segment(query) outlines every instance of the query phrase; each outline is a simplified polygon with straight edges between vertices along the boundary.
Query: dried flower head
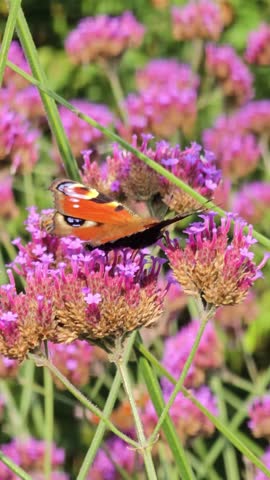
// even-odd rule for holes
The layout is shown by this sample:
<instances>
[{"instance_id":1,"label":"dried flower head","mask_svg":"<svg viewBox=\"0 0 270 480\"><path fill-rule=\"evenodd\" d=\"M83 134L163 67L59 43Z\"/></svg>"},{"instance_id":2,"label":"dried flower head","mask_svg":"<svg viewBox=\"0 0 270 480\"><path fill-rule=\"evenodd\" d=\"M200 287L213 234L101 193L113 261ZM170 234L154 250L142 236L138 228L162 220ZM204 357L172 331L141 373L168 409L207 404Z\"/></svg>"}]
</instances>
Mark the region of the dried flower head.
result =
<instances>
[{"instance_id":1,"label":"dried flower head","mask_svg":"<svg viewBox=\"0 0 270 480\"><path fill-rule=\"evenodd\" d=\"M270 65L270 24L263 23L259 26L258 30L250 32L247 43L247 47L246 51L245 56L246 61L252 64L263 65Z\"/></svg>"},{"instance_id":2,"label":"dried flower head","mask_svg":"<svg viewBox=\"0 0 270 480\"><path fill-rule=\"evenodd\" d=\"M99 15L95 17L88 17L81 20L76 28L70 32L65 41L65 48L72 61L77 64L85 64L100 59L109 59L123 54L125 50L131 47L138 47L142 42L144 34L144 28L135 18L131 12L126 11L120 17L112 17L105 15Z\"/></svg>"},{"instance_id":3,"label":"dried flower head","mask_svg":"<svg viewBox=\"0 0 270 480\"><path fill-rule=\"evenodd\" d=\"M200 0L196 2L192 1L180 8L178 7L173 7L172 12L173 34L174 38L178 40L189 40L197 38L216 40L219 38L224 26L221 9L217 3L207 0Z\"/></svg>"},{"instance_id":4,"label":"dried flower head","mask_svg":"<svg viewBox=\"0 0 270 480\"><path fill-rule=\"evenodd\" d=\"M233 227L232 238L229 238L229 232L232 226L231 217L222 218L219 227L214 222L215 212L210 212L206 215L201 215L203 221L192 224L186 231L188 236L185 247L183 249L177 240L170 240L168 236L166 244L164 248L175 277L179 282L186 293L196 297L200 296L206 302L215 306L230 305L241 302L246 296L254 281L262 275L260 269L265 264L267 256L257 267L254 261L254 255L249 249L256 241L252 236L252 226L248 226L248 233L244 234L244 222L236 221Z\"/></svg>"},{"instance_id":5,"label":"dried flower head","mask_svg":"<svg viewBox=\"0 0 270 480\"><path fill-rule=\"evenodd\" d=\"M221 82L224 95L233 99L240 106L252 98L253 94L253 90L252 86L253 80L252 75L248 68L230 45L218 46L214 44L208 44L206 47L206 66L208 71Z\"/></svg>"},{"instance_id":6,"label":"dried flower head","mask_svg":"<svg viewBox=\"0 0 270 480\"><path fill-rule=\"evenodd\" d=\"M188 387L196 388L205 382L207 371L219 368L223 363L223 350L222 345L216 333L214 326L209 322L203 334L203 335L192 364L185 380L185 386ZM163 358L162 362L164 366L174 378L178 378L183 368L194 343L197 334L200 326L200 322L194 320L188 325L184 327L174 336L170 337L165 341ZM172 392L173 386L167 379L163 379L162 382L163 387L168 394Z\"/></svg>"},{"instance_id":7,"label":"dried flower head","mask_svg":"<svg viewBox=\"0 0 270 480\"><path fill-rule=\"evenodd\" d=\"M266 437L268 440L270 437L270 395L267 394L261 397L255 398L249 408L248 413L250 419L248 425L251 430L254 437L257 438Z\"/></svg>"},{"instance_id":8,"label":"dried flower head","mask_svg":"<svg viewBox=\"0 0 270 480\"><path fill-rule=\"evenodd\" d=\"M264 182L256 181L245 185L234 195L233 202L233 210L237 213L248 222L254 224L260 224L263 219L268 226L270 218L270 182Z\"/></svg>"}]
</instances>

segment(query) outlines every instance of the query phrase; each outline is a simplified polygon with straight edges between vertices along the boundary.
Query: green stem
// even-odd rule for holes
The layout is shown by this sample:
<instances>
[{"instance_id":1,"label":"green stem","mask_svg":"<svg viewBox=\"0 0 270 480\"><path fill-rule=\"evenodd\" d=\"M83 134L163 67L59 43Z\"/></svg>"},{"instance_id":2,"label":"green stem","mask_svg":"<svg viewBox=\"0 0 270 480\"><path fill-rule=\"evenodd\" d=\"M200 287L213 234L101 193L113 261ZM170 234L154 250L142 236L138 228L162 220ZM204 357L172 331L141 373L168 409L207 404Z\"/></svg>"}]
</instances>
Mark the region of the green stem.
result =
<instances>
[{"instance_id":1,"label":"green stem","mask_svg":"<svg viewBox=\"0 0 270 480\"><path fill-rule=\"evenodd\" d=\"M128 122L128 115L124 103L124 96L123 92L117 72L117 68L116 64L113 64L104 60L100 60L99 63L107 78L110 84L112 92L116 102L118 110L125 124L129 123Z\"/></svg>"},{"instance_id":2,"label":"green stem","mask_svg":"<svg viewBox=\"0 0 270 480\"><path fill-rule=\"evenodd\" d=\"M44 459L44 468L45 480L51 480L52 464L52 449L53 439L54 417L54 405L53 386L53 382L51 373L48 368L44 368L43 372L44 376L44 385L45 395L44 399L45 405L45 415L44 434L44 438L46 445Z\"/></svg>"},{"instance_id":3,"label":"green stem","mask_svg":"<svg viewBox=\"0 0 270 480\"><path fill-rule=\"evenodd\" d=\"M170 181L188 194L197 201L203 205L207 205L207 208L216 212L221 216L225 216L226 212L211 201L204 197L179 178L174 175L159 164L138 150L112 131L101 125L93 119L79 111L79 110L53 91L49 89L40 82L8 60L7 65L28 80L31 84L35 85L43 92L54 99L60 104L64 106L86 122L99 130L114 141L119 143L124 148L132 153L141 160L158 173ZM253 237L257 239L265 248L270 248L270 239L253 229ZM243 231L247 232L249 228L245 227Z\"/></svg>"},{"instance_id":4,"label":"green stem","mask_svg":"<svg viewBox=\"0 0 270 480\"><path fill-rule=\"evenodd\" d=\"M191 62L192 70L197 73L199 69L201 64L204 52L204 40L200 38L196 38L191 42L190 46L192 51L191 58Z\"/></svg>"},{"instance_id":5,"label":"green stem","mask_svg":"<svg viewBox=\"0 0 270 480\"><path fill-rule=\"evenodd\" d=\"M189 369L192 363L199 345L201 339L209 319L214 313L214 308L210 308L209 310L205 310L203 317L202 316L200 327L191 350L180 376L170 397L165 407L151 436L149 440L150 442L154 440L158 434L163 422L171 407L178 393L181 389L183 385Z\"/></svg>"},{"instance_id":6,"label":"green stem","mask_svg":"<svg viewBox=\"0 0 270 480\"><path fill-rule=\"evenodd\" d=\"M114 433L132 446L136 448L138 447L138 443L132 440L131 438L124 434L113 425L111 421L104 417L103 413L74 386L48 359L39 355L29 354L29 358L31 358L35 361L37 365L47 367L63 384L78 401L89 410L96 415L105 422L106 426Z\"/></svg>"},{"instance_id":7,"label":"green stem","mask_svg":"<svg viewBox=\"0 0 270 480\"><path fill-rule=\"evenodd\" d=\"M78 167L73 155L65 132L63 127L55 101L47 94L41 91L40 92L44 107L46 111L51 129L54 135L62 159L65 164L67 173L73 180L80 180L80 176ZM17 20L16 29L21 43L27 59L30 64L33 74L38 80L40 82L45 85L48 81L40 63L36 47L34 43L27 23L21 8L20 8L17 15Z\"/></svg>"},{"instance_id":8,"label":"green stem","mask_svg":"<svg viewBox=\"0 0 270 480\"><path fill-rule=\"evenodd\" d=\"M6 405L8 418L8 426L10 430L10 435L19 437L25 434L29 434L28 426L23 424L22 419L19 412L15 401L14 396L10 390L8 383L4 380L0 380L0 391L6 401Z\"/></svg>"},{"instance_id":9,"label":"green stem","mask_svg":"<svg viewBox=\"0 0 270 480\"><path fill-rule=\"evenodd\" d=\"M10 5L9 13L4 32L3 37L1 44L0 59L0 89L3 81L4 72L8 55L8 53L15 28L18 12L21 4L21 0L13 0Z\"/></svg>"},{"instance_id":10,"label":"green stem","mask_svg":"<svg viewBox=\"0 0 270 480\"><path fill-rule=\"evenodd\" d=\"M86 477L93 462L98 449L101 443L108 423L104 420L100 420L94 436L90 446L83 461L78 475L76 480L85 480ZM114 407L117 398L119 394L119 390L121 385L121 377L119 372L117 372L114 379L104 408L102 414L104 419L108 420ZM125 351L124 356L124 362L127 362L131 352L135 338L137 332L133 332L128 341L127 342Z\"/></svg>"},{"instance_id":11,"label":"green stem","mask_svg":"<svg viewBox=\"0 0 270 480\"><path fill-rule=\"evenodd\" d=\"M35 196L33 187L32 176L31 172L28 172L23 174L23 181L24 189L25 201L26 207L29 207L35 205Z\"/></svg>"},{"instance_id":12,"label":"green stem","mask_svg":"<svg viewBox=\"0 0 270 480\"><path fill-rule=\"evenodd\" d=\"M23 379L24 381L21 395L20 404L20 412L23 423L25 423L27 418L28 413L31 405L32 400L33 388L34 377L35 369L35 365L33 361L29 360L26 360L24 366ZM43 394L43 389L42 392Z\"/></svg>"},{"instance_id":13,"label":"green stem","mask_svg":"<svg viewBox=\"0 0 270 480\"><path fill-rule=\"evenodd\" d=\"M20 478L24 480L32 480L32 477L25 472L22 468L17 465L9 458L2 452L0 450L0 458L1 462L5 464L10 470Z\"/></svg>"},{"instance_id":14,"label":"green stem","mask_svg":"<svg viewBox=\"0 0 270 480\"><path fill-rule=\"evenodd\" d=\"M121 376L123 385L130 403L131 408L134 420L140 447L140 452L143 457L148 479L151 480L157 480L157 477L151 453L152 444L147 442L144 432L143 427L134 397L126 365L125 364L120 357L113 359Z\"/></svg>"}]
</instances>

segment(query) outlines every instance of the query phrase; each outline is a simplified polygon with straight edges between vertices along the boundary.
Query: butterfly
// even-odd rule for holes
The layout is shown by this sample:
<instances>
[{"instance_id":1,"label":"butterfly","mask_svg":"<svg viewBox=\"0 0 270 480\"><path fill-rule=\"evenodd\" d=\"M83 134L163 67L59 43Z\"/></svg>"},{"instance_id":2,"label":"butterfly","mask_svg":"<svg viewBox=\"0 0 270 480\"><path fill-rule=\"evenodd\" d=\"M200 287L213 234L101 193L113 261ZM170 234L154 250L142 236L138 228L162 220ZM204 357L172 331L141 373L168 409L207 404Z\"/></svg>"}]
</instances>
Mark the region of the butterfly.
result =
<instances>
[{"instance_id":1,"label":"butterfly","mask_svg":"<svg viewBox=\"0 0 270 480\"><path fill-rule=\"evenodd\" d=\"M67 179L61 179L53 182L49 188L53 193L55 208L54 214L42 217L42 227L50 234L61 237L71 235L77 237L86 242L89 249L99 248L106 251L120 247L129 247L133 249L143 248L152 244L162 237L164 228L192 214L190 213L177 215L172 218L161 221L155 217L143 218L138 215L117 201L114 200L93 188L89 188L81 183Z\"/></svg>"}]
</instances>

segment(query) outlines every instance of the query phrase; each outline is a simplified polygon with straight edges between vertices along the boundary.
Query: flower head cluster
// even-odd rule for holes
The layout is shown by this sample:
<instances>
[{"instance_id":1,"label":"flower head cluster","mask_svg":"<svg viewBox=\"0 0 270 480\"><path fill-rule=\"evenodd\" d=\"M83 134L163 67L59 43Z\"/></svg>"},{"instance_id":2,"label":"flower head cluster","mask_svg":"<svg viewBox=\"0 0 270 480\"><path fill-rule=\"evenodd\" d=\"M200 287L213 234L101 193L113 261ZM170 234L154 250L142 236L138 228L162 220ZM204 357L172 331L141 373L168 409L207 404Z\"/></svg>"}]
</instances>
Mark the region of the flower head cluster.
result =
<instances>
[{"instance_id":1,"label":"flower head cluster","mask_svg":"<svg viewBox=\"0 0 270 480\"><path fill-rule=\"evenodd\" d=\"M40 132L36 129L32 128L30 124L22 117L17 113L9 109L10 108L5 105L0 106L0 162L11 158L11 169L13 174L19 169L23 171L31 171L38 159L39 149L37 141L40 136Z\"/></svg>"},{"instance_id":2,"label":"flower head cluster","mask_svg":"<svg viewBox=\"0 0 270 480\"><path fill-rule=\"evenodd\" d=\"M270 447L268 447L261 459L262 461L269 470L270 468ZM268 480L269 476L262 472L261 470L257 469L256 468L256 473L254 479L255 480Z\"/></svg>"},{"instance_id":3,"label":"flower head cluster","mask_svg":"<svg viewBox=\"0 0 270 480\"><path fill-rule=\"evenodd\" d=\"M18 373L19 367L20 366L18 361L4 356L0 356L0 378L4 379L16 377Z\"/></svg>"},{"instance_id":4,"label":"flower head cluster","mask_svg":"<svg viewBox=\"0 0 270 480\"><path fill-rule=\"evenodd\" d=\"M209 370L217 369L223 364L223 352L222 345L218 338L213 326L210 322L206 328L203 335L194 359L185 381L186 387L191 387L196 388L205 382L206 374ZM174 378L178 378L184 366L193 345L200 326L200 322L193 320L188 326L184 327L174 336L168 338L165 343L163 358L162 362L164 366ZM172 385L167 379L163 379L162 384L167 394L173 389Z\"/></svg>"},{"instance_id":5,"label":"flower head cluster","mask_svg":"<svg viewBox=\"0 0 270 480\"><path fill-rule=\"evenodd\" d=\"M268 135L270 132L270 100L256 100L248 103L236 112L233 116L234 121L238 124L240 129L251 131L257 134L267 133Z\"/></svg>"},{"instance_id":6,"label":"flower head cluster","mask_svg":"<svg viewBox=\"0 0 270 480\"><path fill-rule=\"evenodd\" d=\"M50 356L53 363L64 376L74 385L80 388L87 384L90 376L90 368L93 357L93 347L86 341L76 340L68 345L64 344L55 344L51 343L49 346ZM59 389L65 389L64 385L56 378L53 379Z\"/></svg>"},{"instance_id":7,"label":"flower head cluster","mask_svg":"<svg viewBox=\"0 0 270 480\"><path fill-rule=\"evenodd\" d=\"M1 303L0 320L0 353L13 358L23 359L27 353L39 347L41 342L46 339L55 343L67 343L77 339L87 339L108 348L115 340L142 326L150 326L161 317L167 287L163 288L157 283L163 260L127 250L111 252L107 256L103 251L95 250L91 252L85 251L79 240L70 238L56 239L41 231L35 224L30 225L33 240L25 248L18 239L16 243L20 251L14 263L14 270L26 278L25 292L17 293L12 275L10 284L4 285L0 288ZM31 212L31 216L35 222L38 216L35 212Z\"/></svg>"},{"instance_id":8,"label":"flower head cluster","mask_svg":"<svg viewBox=\"0 0 270 480\"><path fill-rule=\"evenodd\" d=\"M259 224L262 220L266 220L267 213L270 221L270 182L261 182L257 181L244 185L235 195L233 201L233 211L237 212L238 214L248 222L254 224Z\"/></svg>"},{"instance_id":9,"label":"flower head cluster","mask_svg":"<svg viewBox=\"0 0 270 480\"><path fill-rule=\"evenodd\" d=\"M1 445L1 451L33 477L38 480L44 480L44 458L46 449L46 445L44 441L33 438L25 439L23 441L16 438L9 443ZM68 475L61 472L57 469L62 467L65 459L65 454L63 449L56 447L53 443L52 448L52 473L51 480L68 480ZM0 464L0 476L1 480L17 480L18 477L2 462Z\"/></svg>"},{"instance_id":10,"label":"flower head cluster","mask_svg":"<svg viewBox=\"0 0 270 480\"><path fill-rule=\"evenodd\" d=\"M31 85L17 92L13 98L12 105L15 110L22 116L35 123L40 124L45 123L45 112L40 96L40 94L37 88Z\"/></svg>"},{"instance_id":11,"label":"flower head cluster","mask_svg":"<svg viewBox=\"0 0 270 480\"><path fill-rule=\"evenodd\" d=\"M219 46L212 44L208 44L206 47L206 66L208 71L221 82L224 95L230 97L235 100L237 104L241 105L251 99L253 95L253 90L252 86L253 80L252 75L248 68L230 45Z\"/></svg>"},{"instance_id":12,"label":"flower head cluster","mask_svg":"<svg viewBox=\"0 0 270 480\"><path fill-rule=\"evenodd\" d=\"M258 438L263 437L270 438L270 394L254 399L252 403L249 408L248 414L250 419L248 425L251 430L254 437Z\"/></svg>"},{"instance_id":13,"label":"flower head cluster","mask_svg":"<svg viewBox=\"0 0 270 480\"><path fill-rule=\"evenodd\" d=\"M227 333L231 335L236 338L241 334L246 327L248 325L255 320L258 314L258 306L256 302L256 298L255 294L250 290L242 303L234 305L224 307L220 307L217 311L215 317L215 322L228 332Z\"/></svg>"},{"instance_id":14,"label":"flower head cluster","mask_svg":"<svg viewBox=\"0 0 270 480\"><path fill-rule=\"evenodd\" d=\"M60 116L65 130L75 156L79 156L82 150L89 148L89 146L98 142L103 139L103 134L97 129L87 123L78 117L72 112L61 105L59 109ZM103 126L106 127L113 123L114 116L105 105L91 103L84 100L71 100L71 104L85 114L91 117Z\"/></svg>"},{"instance_id":15,"label":"flower head cluster","mask_svg":"<svg viewBox=\"0 0 270 480\"><path fill-rule=\"evenodd\" d=\"M65 48L72 61L77 64L85 64L100 59L109 59L113 57L117 57L130 47L138 47L142 42L144 34L144 27L136 20L131 12L126 11L120 17L110 17L106 15L101 15L94 17L88 17L83 19L74 30L70 32L65 42Z\"/></svg>"},{"instance_id":16,"label":"flower head cluster","mask_svg":"<svg viewBox=\"0 0 270 480\"><path fill-rule=\"evenodd\" d=\"M9 49L8 56L8 60L15 64L26 72L26 73L30 74L31 72L29 65L25 57L22 49L20 45L17 41L12 41ZM4 85L8 86L12 86L19 90L24 88L29 85L29 82L20 75L13 71L10 67L6 67L4 73Z\"/></svg>"},{"instance_id":17,"label":"flower head cluster","mask_svg":"<svg viewBox=\"0 0 270 480\"><path fill-rule=\"evenodd\" d=\"M202 297L208 304L216 306L240 303L246 296L254 281L262 275L261 268L266 263L267 257L257 266L254 261L254 255L249 249L256 241L252 236L252 226L248 226L248 233L244 233L244 223L236 220L234 226L230 217L222 218L219 227L215 222L215 212L210 212L206 215L201 215L202 221L192 224L186 231L188 236L185 247L182 248L177 240L170 240L168 236L166 244L164 248L175 277L181 285L186 294ZM229 232L233 226L233 232L230 240Z\"/></svg>"},{"instance_id":18,"label":"flower head cluster","mask_svg":"<svg viewBox=\"0 0 270 480\"><path fill-rule=\"evenodd\" d=\"M18 215L18 209L15 203L12 187L13 181L12 177L9 175L0 175L0 196L1 200L0 207L0 217L7 219L15 217Z\"/></svg>"},{"instance_id":19,"label":"flower head cluster","mask_svg":"<svg viewBox=\"0 0 270 480\"><path fill-rule=\"evenodd\" d=\"M166 88L169 83L182 90L188 88L197 89L199 85L199 77L193 73L190 66L187 64L183 64L173 59L162 58L160 59L154 59L147 63L144 68L141 69L136 72L136 84L139 91L143 91L146 90L153 85Z\"/></svg>"},{"instance_id":20,"label":"flower head cluster","mask_svg":"<svg viewBox=\"0 0 270 480\"><path fill-rule=\"evenodd\" d=\"M170 410L170 415L175 426L177 432L183 443L187 442L193 438L200 436L209 436L214 433L215 428L211 421L195 406L189 398L186 398L181 392L178 393ZM202 386L197 390L191 391L197 400L214 415L218 414L216 400L208 387ZM149 400L142 413L142 419L146 431L150 433L156 424L157 422L157 417L156 412L150 400ZM169 397L165 394L165 401Z\"/></svg>"},{"instance_id":21,"label":"flower head cluster","mask_svg":"<svg viewBox=\"0 0 270 480\"><path fill-rule=\"evenodd\" d=\"M111 479L116 480L120 480L121 476L116 467L117 466L121 467L125 472L132 476L142 469L142 458L134 449L130 449L122 440L116 437L113 437L106 441L104 448L100 449L90 470L87 480L100 480L102 479L107 480Z\"/></svg>"},{"instance_id":22,"label":"flower head cluster","mask_svg":"<svg viewBox=\"0 0 270 480\"><path fill-rule=\"evenodd\" d=\"M243 177L255 170L260 158L260 148L256 138L252 133L241 130L235 118L222 116L218 118L213 128L204 131L203 136L203 142L205 147L215 153L218 164L225 176L233 180Z\"/></svg>"},{"instance_id":23,"label":"flower head cluster","mask_svg":"<svg viewBox=\"0 0 270 480\"><path fill-rule=\"evenodd\" d=\"M270 24L262 23L259 27L259 29L250 33L248 39L247 47L245 55L245 59L250 63L260 65L270 65Z\"/></svg>"},{"instance_id":24,"label":"flower head cluster","mask_svg":"<svg viewBox=\"0 0 270 480\"><path fill-rule=\"evenodd\" d=\"M178 7L172 7L173 36L178 40L190 40L196 38L216 40L219 38L224 26L221 9L216 3L208 0L200 0L197 2L191 1L186 5L180 8Z\"/></svg>"}]
</instances>

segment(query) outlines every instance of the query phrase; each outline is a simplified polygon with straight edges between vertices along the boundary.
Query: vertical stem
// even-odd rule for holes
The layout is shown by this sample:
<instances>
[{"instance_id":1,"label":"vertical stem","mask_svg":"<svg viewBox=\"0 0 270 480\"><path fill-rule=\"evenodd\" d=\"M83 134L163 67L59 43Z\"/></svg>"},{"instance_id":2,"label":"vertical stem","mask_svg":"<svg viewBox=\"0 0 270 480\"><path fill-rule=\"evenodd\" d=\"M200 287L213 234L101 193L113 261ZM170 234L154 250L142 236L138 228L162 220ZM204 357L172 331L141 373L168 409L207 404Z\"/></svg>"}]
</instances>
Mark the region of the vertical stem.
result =
<instances>
[{"instance_id":1,"label":"vertical stem","mask_svg":"<svg viewBox=\"0 0 270 480\"><path fill-rule=\"evenodd\" d=\"M110 84L112 92L114 97L120 114L125 124L129 123L128 122L128 117L127 112L125 108L124 101L124 96L122 88L117 71L116 66L103 60L104 61L100 60L100 64Z\"/></svg>"},{"instance_id":2,"label":"vertical stem","mask_svg":"<svg viewBox=\"0 0 270 480\"><path fill-rule=\"evenodd\" d=\"M45 417L44 434L46 445L44 460L44 468L45 480L51 480L52 458L52 453L53 433L54 415L53 392L53 382L51 373L48 368L44 367L43 372L44 376L45 404Z\"/></svg>"},{"instance_id":3,"label":"vertical stem","mask_svg":"<svg viewBox=\"0 0 270 480\"><path fill-rule=\"evenodd\" d=\"M191 60L192 70L197 73L200 67L204 51L204 41L200 38L195 38L191 44L192 53L191 58Z\"/></svg>"},{"instance_id":4,"label":"vertical stem","mask_svg":"<svg viewBox=\"0 0 270 480\"><path fill-rule=\"evenodd\" d=\"M7 3L10 4L8 19L7 20L3 37L1 44L0 61L0 88L2 85L3 77L9 50L11 41L14 33L16 22L17 15L21 4L21 0L14 0Z\"/></svg>"},{"instance_id":5,"label":"vertical stem","mask_svg":"<svg viewBox=\"0 0 270 480\"><path fill-rule=\"evenodd\" d=\"M32 173L30 172L28 172L23 174L23 182L24 186L25 202L27 207L33 206L35 203L35 199L33 186L32 177Z\"/></svg>"},{"instance_id":6,"label":"vertical stem","mask_svg":"<svg viewBox=\"0 0 270 480\"><path fill-rule=\"evenodd\" d=\"M208 310L206 309L203 314L201 321L200 327L190 353L184 366L181 374L169 399L163 411L155 428L150 437L149 442L153 442L157 435L178 393L182 388L189 369L195 356L197 350L202 336L207 324L208 320L212 316L214 312L214 308L213 307Z\"/></svg>"}]
</instances>

